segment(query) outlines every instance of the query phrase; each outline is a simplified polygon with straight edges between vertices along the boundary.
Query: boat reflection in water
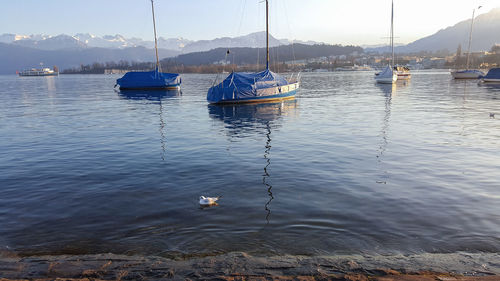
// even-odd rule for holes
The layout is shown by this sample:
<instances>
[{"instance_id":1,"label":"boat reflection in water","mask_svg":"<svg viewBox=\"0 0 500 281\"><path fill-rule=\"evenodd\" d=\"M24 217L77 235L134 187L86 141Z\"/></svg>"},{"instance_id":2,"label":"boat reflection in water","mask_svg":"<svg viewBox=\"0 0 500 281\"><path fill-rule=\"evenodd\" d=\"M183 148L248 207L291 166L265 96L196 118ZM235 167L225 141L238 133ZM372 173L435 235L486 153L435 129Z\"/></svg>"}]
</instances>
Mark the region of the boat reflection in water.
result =
<instances>
[{"instance_id":1,"label":"boat reflection in water","mask_svg":"<svg viewBox=\"0 0 500 281\"><path fill-rule=\"evenodd\" d=\"M177 97L182 95L182 91L175 89L177 90L123 90L117 91L118 95L122 98L126 99L139 100L143 100L160 101L165 98L173 97Z\"/></svg>"},{"instance_id":2,"label":"boat reflection in water","mask_svg":"<svg viewBox=\"0 0 500 281\"><path fill-rule=\"evenodd\" d=\"M158 102L159 108L159 112L158 114L160 119L159 121L160 127L159 127L161 150L162 148L162 153L161 157L164 162L166 154L166 140L165 123L163 113L163 109L162 100L167 98L171 98L178 97L182 95L182 91L178 90L124 90L116 91L121 98L129 100L145 100Z\"/></svg>"},{"instance_id":3,"label":"boat reflection in water","mask_svg":"<svg viewBox=\"0 0 500 281\"><path fill-rule=\"evenodd\" d=\"M386 84L376 84L380 89L385 97L384 102L385 103L384 110L383 120L382 121L380 135L382 139L380 144L378 153L377 158L379 165L383 166L384 159L387 148L389 141L390 135L390 131L391 109L393 101L396 96L398 89L402 89L406 87L409 83L407 80L402 83ZM378 184L386 184L389 178L389 174L387 170L382 167L382 173L381 178L377 179L376 182Z\"/></svg>"},{"instance_id":4,"label":"boat reflection in water","mask_svg":"<svg viewBox=\"0 0 500 281\"><path fill-rule=\"evenodd\" d=\"M264 165L262 177L262 183L266 189L269 198L264 207L266 214L265 219L269 225L271 213L271 203L275 198L272 191L273 187L270 178L269 168L271 164L272 131L280 127L279 121L284 117L296 115L298 105L296 100L285 100L280 102L272 103L243 104L221 105L216 105L212 104L208 105L209 114L212 119L219 120L223 122L230 138L235 137L243 137L248 135L248 131L263 135L263 139L265 143L263 150Z\"/></svg>"}]
</instances>

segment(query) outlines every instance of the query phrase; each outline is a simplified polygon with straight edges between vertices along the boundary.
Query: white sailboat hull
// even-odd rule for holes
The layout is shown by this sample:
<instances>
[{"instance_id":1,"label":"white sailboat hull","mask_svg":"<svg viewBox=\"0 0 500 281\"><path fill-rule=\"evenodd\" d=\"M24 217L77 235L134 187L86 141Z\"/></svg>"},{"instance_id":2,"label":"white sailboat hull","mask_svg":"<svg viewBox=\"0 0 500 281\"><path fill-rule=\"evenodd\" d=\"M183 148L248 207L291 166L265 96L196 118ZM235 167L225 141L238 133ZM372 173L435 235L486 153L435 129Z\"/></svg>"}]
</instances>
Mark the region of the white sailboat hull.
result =
<instances>
[{"instance_id":1,"label":"white sailboat hull","mask_svg":"<svg viewBox=\"0 0 500 281\"><path fill-rule=\"evenodd\" d=\"M500 79L492 79L484 78L480 80L480 83L487 83L496 84L500 84Z\"/></svg>"},{"instance_id":2,"label":"white sailboat hull","mask_svg":"<svg viewBox=\"0 0 500 281\"><path fill-rule=\"evenodd\" d=\"M451 74L454 79L478 79L482 76L484 76L484 73L480 72L482 71L452 71Z\"/></svg>"},{"instance_id":3,"label":"white sailboat hull","mask_svg":"<svg viewBox=\"0 0 500 281\"><path fill-rule=\"evenodd\" d=\"M376 78L376 82L378 83L385 84L390 84L394 83L398 80L398 76L395 74L391 77L386 77Z\"/></svg>"},{"instance_id":4,"label":"white sailboat hull","mask_svg":"<svg viewBox=\"0 0 500 281\"><path fill-rule=\"evenodd\" d=\"M388 66L381 72L375 75L375 79L377 83L387 84L391 84L396 82L398 79L398 74L394 71L393 71L392 67Z\"/></svg>"}]
</instances>

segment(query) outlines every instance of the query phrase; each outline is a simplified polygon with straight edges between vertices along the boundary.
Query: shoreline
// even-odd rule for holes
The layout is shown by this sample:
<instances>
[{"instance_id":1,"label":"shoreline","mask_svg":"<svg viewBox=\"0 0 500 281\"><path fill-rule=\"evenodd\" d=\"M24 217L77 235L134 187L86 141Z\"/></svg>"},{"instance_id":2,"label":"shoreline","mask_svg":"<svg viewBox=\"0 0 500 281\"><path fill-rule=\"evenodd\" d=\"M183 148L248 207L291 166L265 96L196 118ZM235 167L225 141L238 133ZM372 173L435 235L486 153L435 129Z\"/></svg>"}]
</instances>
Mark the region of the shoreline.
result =
<instances>
[{"instance_id":1,"label":"shoreline","mask_svg":"<svg viewBox=\"0 0 500 281\"><path fill-rule=\"evenodd\" d=\"M75 280L151 280L171 279L176 280L196 279L211 280L379 280L389 281L394 280L408 281L415 280L482 280L480 281L500 280L500 253L480 253L427 254L379 256L348 255L328 256L273 256L269 257L251 256L245 253L237 252L216 256L178 260L152 256L130 256L110 254L42 256L19 257L11 252L0 253L0 280L53 280L59 278Z\"/></svg>"}]
</instances>

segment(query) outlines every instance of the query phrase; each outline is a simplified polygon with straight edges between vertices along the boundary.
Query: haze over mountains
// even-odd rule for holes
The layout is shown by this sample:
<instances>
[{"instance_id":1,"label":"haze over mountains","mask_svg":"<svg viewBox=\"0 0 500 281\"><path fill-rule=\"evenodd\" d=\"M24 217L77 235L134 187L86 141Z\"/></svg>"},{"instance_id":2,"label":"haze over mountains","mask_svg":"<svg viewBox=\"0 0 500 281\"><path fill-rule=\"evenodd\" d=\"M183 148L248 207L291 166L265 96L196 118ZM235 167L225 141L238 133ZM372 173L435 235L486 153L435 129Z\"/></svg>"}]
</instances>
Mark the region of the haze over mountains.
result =
<instances>
[{"instance_id":1,"label":"haze over mountains","mask_svg":"<svg viewBox=\"0 0 500 281\"><path fill-rule=\"evenodd\" d=\"M106 35L101 37L86 33L79 33L72 36L63 34L55 36L45 35L40 34L32 35L4 34L0 35L0 43L3 43L43 50L79 49L92 48L101 48L120 49L140 47L150 48L154 48L154 41L149 41L138 38L126 38L121 35ZM204 40L194 41L183 38L168 38L158 37L158 43L159 48L183 53L207 51L217 48L226 47L230 48L239 47L243 47L258 48L265 47L265 32L258 32L233 38L229 37L218 38L211 40ZM285 39L277 39L270 35L270 47L292 44L292 41ZM309 45L318 44L318 42L310 41L295 41L295 43L300 43Z\"/></svg>"},{"instance_id":2,"label":"haze over mountains","mask_svg":"<svg viewBox=\"0 0 500 281\"><path fill-rule=\"evenodd\" d=\"M458 23L453 26L440 30L434 34L415 41L406 45L396 47L395 51L399 53L414 53L423 51L434 52L444 50L454 53L457 49L458 45L461 44L462 50L466 51L468 44L469 35L471 23L471 18ZM487 13L477 16L474 21L472 51L485 51L490 50L492 46L500 42L500 8L496 8ZM365 51L370 51L385 52L390 50L387 46L372 48L365 48Z\"/></svg>"},{"instance_id":3,"label":"haze over mountains","mask_svg":"<svg viewBox=\"0 0 500 281\"><path fill-rule=\"evenodd\" d=\"M90 64L96 62L120 61L121 60L141 62L154 61L154 41L148 41L137 38L126 38L120 35L98 37L90 34L77 34L73 36L65 35L50 36L46 35L28 35L4 34L0 37L0 74L15 73L15 71L38 66L41 61L50 66L56 65L61 69L78 67L82 64ZM173 57L180 54L207 51L219 48L238 48L242 47L253 48L261 48L265 46L265 32L258 32L247 35L233 38L227 37L208 40L193 41L182 38L159 38L159 57L164 58ZM288 45L292 42L286 39L279 40L270 35L270 46ZM320 43L311 41L306 42L299 43L311 45Z\"/></svg>"}]
</instances>

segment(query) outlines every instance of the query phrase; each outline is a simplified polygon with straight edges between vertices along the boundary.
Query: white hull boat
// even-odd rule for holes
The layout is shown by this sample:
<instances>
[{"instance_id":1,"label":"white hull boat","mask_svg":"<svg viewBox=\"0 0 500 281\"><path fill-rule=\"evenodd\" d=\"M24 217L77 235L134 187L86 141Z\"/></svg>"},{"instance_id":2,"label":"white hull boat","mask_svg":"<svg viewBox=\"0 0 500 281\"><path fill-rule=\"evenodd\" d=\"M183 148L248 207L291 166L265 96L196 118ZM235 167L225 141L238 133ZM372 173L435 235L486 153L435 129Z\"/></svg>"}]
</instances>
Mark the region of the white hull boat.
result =
<instances>
[{"instance_id":1,"label":"white hull boat","mask_svg":"<svg viewBox=\"0 0 500 281\"><path fill-rule=\"evenodd\" d=\"M375 79L377 83L387 84L391 84L396 82L398 80L398 76L397 71L395 71L393 67L394 65L394 11L394 5L392 1L391 20L391 26L390 43L392 51L392 60L391 65L389 65L381 72L375 74Z\"/></svg>"},{"instance_id":2,"label":"white hull boat","mask_svg":"<svg viewBox=\"0 0 500 281\"><path fill-rule=\"evenodd\" d=\"M484 76L484 73L482 71L476 70L462 70L458 71L452 71L451 74L454 79L478 79L483 76Z\"/></svg>"},{"instance_id":3,"label":"white hull boat","mask_svg":"<svg viewBox=\"0 0 500 281\"><path fill-rule=\"evenodd\" d=\"M375 75L375 79L377 83L387 84L391 84L397 81L398 80L398 76L396 72L394 72L392 68L389 66L387 66L382 72L378 73Z\"/></svg>"},{"instance_id":4,"label":"white hull boat","mask_svg":"<svg viewBox=\"0 0 500 281\"><path fill-rule=\"evenodd\" d=\"M469 36L468 49L467 55L466 66L465 70L460 70L452 71L451 74L454 79L478 79L485 75L482 71L473 69L469 69L470 63L471 46L472 42L472 37L474 21L475 14L475 10L474 8L472 15L470 30ZM482 7L480 5L480 7L478 9ZM458 56L457 59L458 61Z\"/></svg>"}]
</instances>

